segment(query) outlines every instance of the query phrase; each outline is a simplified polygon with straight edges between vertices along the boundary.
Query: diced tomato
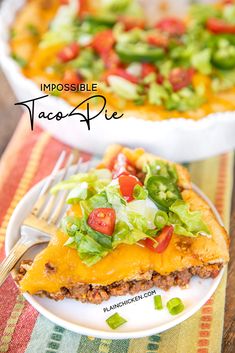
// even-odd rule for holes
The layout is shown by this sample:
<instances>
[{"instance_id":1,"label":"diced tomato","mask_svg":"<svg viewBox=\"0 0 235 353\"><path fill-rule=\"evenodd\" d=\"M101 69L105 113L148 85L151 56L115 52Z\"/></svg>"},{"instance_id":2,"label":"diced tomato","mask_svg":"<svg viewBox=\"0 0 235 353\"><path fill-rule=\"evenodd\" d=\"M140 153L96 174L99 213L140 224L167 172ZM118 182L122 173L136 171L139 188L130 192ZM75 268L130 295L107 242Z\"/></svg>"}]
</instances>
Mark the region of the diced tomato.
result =
<instances>
[{"instance_id":1,"label":"diced tomato","mask_svg":"<svg viewBox=\"0 0 235 353\"><path fill-rule=\"evenodd\" d=\"M165 251L168 246L173 234L174 228L171 224L170 226L165 226L161 231L160 235L155 238L158 243L157 245L153 240L149 239L151 238L146 238L144 242L144 245L150 249L152 251L157 253L161 253Z\"/></svg>"},{"instance_id":2,"label":"diced tomato","mask_svg":"<svg viewBox=\"0 0 235 353\"><path fill-rule=\"evenodd\" d=\"M225 5L230 5L234 3L235 1L233 0L224 0L221 2Z\"/></svg>"},{"instance_id":3,"label":"diced tomato","mask_svg":"<svg viewBox=\"0 0 235 353\"><path fill-rule=\"evenodd\" d=\"M133 194L134 188L137 184L138 185L142 186L142 184L137 177L136 177L132 175L121 175L120 177L119 175L119 180L120 190L122 195L128 203L129 202L133 200L134 200Z\"/></svg>"},{"instance_id":4,"label":"diced tomato","mask_svg":"<svg viewBox=\"0 0 235 353\"><path fill-rule=\"evenodd\" d=\"M91 12L92 8L90 4L90 1L88 0L77 0L77 4L78 14L79 17L84 17L84 15L89 14Z\"/></svg>"},{"instance_id":5,"label":"diced tomato","mask_svg":"<svg viewBox=\"0 0 235 353\"><path fill-rule=\"evenodd\" d=\"M177 91L191 84L194 71L192 68L187 69L183 68L175 68L170 72L169 79L174 91Z\"/></svg>"},{"instance_id":6,"label":"diced tomato","mask_svg":"<svg viewBox=\"0 0 235 353\"><path fill-rule=\"evenodd\" d=\"M184 34L186 30L186 28L185 23L181 20L177 18L171 17L167 18L165 18L161 20L157 23L155 27L164 32L165 32L171 36L180 36Z\"/></svg>"},{"instance_id":7,"label":"diced tomato","mask_svg":"<svg viewBox=\"0 0 235 353\"><path fill-rule=\"evenodd\" d=\"M118 22L122 23L124 26L124 30L127 31L131 30L135 28L139 28L144 29L145 25L145 20L143 19L139 19L125 16L121 16L118 18Z\"/></svg>"},{"instance_id":8,"label":"diced tomato","mask_svg":"<svg viewBox=\"0 0 235 353\"><path fill-rule=\"evenodd\" d=\"M95 208L90 214L88 218L88 225L94 230L99 232L110 236L113 234L115 226L116 216L115 210L111 208Z\"/></svg>"},{"instance_id":9,"label":"diced tomato","mask_svg":"<svg viewBox=\"0 0 235 353\"><path fill-rule=\"evenodd\" d=\"M215 34L227 33L228 34L235 34L235 25L231 24L228 23L221 19L215 18L211 18L207 20L206 24L206 28L211 32Z\"/></svg>"},{"instance_id":10,"label":"diced tomato","mask_svg":"<svg viewBox=\"0 0 235 353\"><path fill-rule=\"evenodd\" d=\"M104 52L101 56L105 64L106 68L111 69L117 68L121 63L119 58L115 51L112 48L109 52L105 53Z\"/></svg>"},{"instance_id":11,"label":"diced tomato","mask_svg":"<svg viewBox=\"0 0 235 353\"><path fill-rule=\"evenodd\" d=\"M159 73L158 72L157 79L157 83L161 85L163 83L164 79L163 75Z\"/></svg>"},{"instance_id":12,"label":"diced tomato","mask_svg":"<svg viewBox=\"0 0 235 353\"><path fill-rule=\"evenodd\" d=\"M103 77L104 80L107 81L108 77L112 75L119 76L133 83L138 83L139 79L135 76L129 73L124 69L120 68L114 68L109 70L108 70Z\"/></svg>"},{"instance_id":13,"label":"diced tomato","mask_svg":"<svg viewBox=\"0 0 235 353\"><path fill-rule=\"evenodd\" d=\"M96 53L100 55L104 62L106 67L111 69L116 67L120 65L120 60L118 56L114 50L113 47L115 43L115 39L112 30L107 30L100 32L95 35L92 41L91 46L96 52Z\"/></svg>"},{"instance_id":14,"label":"diced tomato","mask_svg":"<svg viewBox=\"0 0 235 353\"><path fill-rule=\"evenodd\" d=\"M79 83L83 82L83 80L81 76L77 72L69 70L66 70L65 72L62 80L64 84L81 84Z\"/></svg>"},{"instance_id":15,"label":"diced tomato","mask_svg":"<svg viewBox=\"0 0 235 353\"><path fill-rule=\"evenodd\" d=\"M117 178L122 175L136 175L137 172L134 166L133 167L130 161L129 161L123 153L119 153L116 157L112 162L112 165L110 166L113 176L114 179Z\"/></svg>"},{"instance_id":16,"label":"diced tomato","mask_svg":"<svg viewBox=\"0 0 235 353\"><path fill-rule=\"evenodd\" d=\"M78 43L74 42L64 47L57 55L58 59L63 62L67 62L71 60L76 58L78 56L80 48L79 47Z\"/></svg>"},{"instance_id":17,"label":"diced tomato","mask_svg":"<svg viewBox=\"0 0 235 353\"><path fill-rule=\"evenodd\" d=\"M60 4L62 5L66 5L69 4L69 0L60 0Z\"/></svg>"},{"instance_id":18,"label":"diced tomato","mask_svg":"<svg viewBox=\"0 0 235 353\"><path fill-rule=\"evenodd\" d=\"M98 32L94 37L91 44L92 48L100 55L107 55L107 54L113 47L115 43L115 39L112 30L109 29L101 32Z\"/></svg>"},{"instance_id":19,"label":"diced tomato","mask_svg":"<svg viewBox=\"0 0 235 353\"><path fill-rule=\"evenodd\" d=\"M166 39L166 36L161 35L157 34L155 35L150 35L147 37L147 41L150 45L160 47L166 49L168 47L169 41L167 37Z\"/></svg>"},{"instance_id":20,"label":"diced tomato","mask_svg":"<svg viewBox=\"0 0 235 353\"><path fill-rule=\"evenodd\" d=\"M158 71L156 67L157 66L152 65L154 64L148 63L142 63L141 75L142 77L143 78L147 76L152 73L156 73Z\"/></svg>"}]
</instances>

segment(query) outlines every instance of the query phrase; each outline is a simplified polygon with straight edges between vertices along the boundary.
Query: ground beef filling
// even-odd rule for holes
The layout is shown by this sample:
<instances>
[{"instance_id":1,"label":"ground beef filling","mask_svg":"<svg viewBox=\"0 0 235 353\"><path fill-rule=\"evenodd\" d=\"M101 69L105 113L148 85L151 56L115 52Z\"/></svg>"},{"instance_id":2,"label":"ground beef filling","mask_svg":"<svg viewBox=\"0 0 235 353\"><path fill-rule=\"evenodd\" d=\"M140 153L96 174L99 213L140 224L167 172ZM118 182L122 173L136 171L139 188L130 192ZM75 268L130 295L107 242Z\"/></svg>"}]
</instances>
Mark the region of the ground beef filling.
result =
<instances>
[{"instance_id":1,"label":"ground beef filling","mask_svg":"<svg viewBox=\"0 0 235 353\"><path fill-rule=\"evenodd\" d=\"M44 291L37 292L36 295L48 297L57 301L66 298L70 298L78 300L82 302L88 302L96 304L99 304L103 301L107 300L112 296L117 296L129 294L133 295L141 291L147 290L154 286L166 290L174 286L186 287L192 276L196 275L202 278L215 278L219 273L222 267L222 264L212 264L214 265L198 266L180 271L175 271L168 275L164 276L154 271L148 272L147 275L142 276L142 279L136 280L116 282L106 286L86 284L80 284L74 285L69 288L63 287L57 293L51 293ZM19 270L16 280L19 283L29 268L33 261L22 261ZM51 270L51 266L47 266L50 272Z\"/></svg>"}]
</instances>

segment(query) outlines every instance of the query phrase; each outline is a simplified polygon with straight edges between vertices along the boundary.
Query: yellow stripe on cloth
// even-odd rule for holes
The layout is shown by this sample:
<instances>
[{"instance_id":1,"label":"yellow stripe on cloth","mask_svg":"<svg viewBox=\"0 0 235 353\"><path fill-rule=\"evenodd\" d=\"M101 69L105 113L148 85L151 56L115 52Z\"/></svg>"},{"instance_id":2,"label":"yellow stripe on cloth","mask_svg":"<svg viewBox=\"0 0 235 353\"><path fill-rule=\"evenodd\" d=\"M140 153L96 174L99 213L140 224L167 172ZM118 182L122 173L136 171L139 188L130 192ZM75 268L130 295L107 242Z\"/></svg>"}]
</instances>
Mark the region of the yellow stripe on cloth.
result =
<instances>
[{"instance_id":1,"label":"yellow stripe on cloth","mask_svg":"<svg viewBox=\"0 0 235 353\"><path fill-rule=\"evenodd\" d=\"M143 337L145 338L135 339L130 340L130 343L128 349L128 353L142 353L147 351L147 348L149 340L148 337Z\"/></svg>"},{"instance_id":2,"label":"yellow stripe on cloth","mask_svg":"<svg viewBox=\"0 0 235 353\"><path fill-rule=\"evenodd\" d=\"M15 327L24 307L24 301L25 301L22 295L21 294L17 296L16 302L10 316L8 320L1 339L0 348L0 352L3 353L7 352L13 335L14 333Z\"/></svg>"},{"instance_id":3,"label":"yellow stripe on cloth","mask_svg":"<svg viewBox=\"0 0 235 353\"><path fill-rule=\"evenodd\" d=\"M196 313L190 318L171 329L161 334L161 339L159 345L158 353L220 353L220 348L223 329L224 303L225 299L226 277L226 272L221 282L212 299L208 301L202 309ZM233 180L233 161L234 155L232 152L221 156L214 157L204 161L195 162L189 165L189 169L191 174L192 180L210 199L217 207L219 211L227 229L229 228L230 205L230 200L232 192Z\"/></svg>"},{"instance_id":4,"label":"yellow stripe on cloth","mask_svg":"<svg viewBox=\"0 0 235 353\"><path fill-rule=\"evenodd\" d=\"M22 177L15 192L14 196L6 213L3 220L0 230L0 249L2 248L8 223L13 212L15 208L21 199L27 191L38 168L39 163L43 153L44 149L50 138L50 134L43 132L40 136L38 140L33 148L26 167Z\"/></svg>"}]
</instances>

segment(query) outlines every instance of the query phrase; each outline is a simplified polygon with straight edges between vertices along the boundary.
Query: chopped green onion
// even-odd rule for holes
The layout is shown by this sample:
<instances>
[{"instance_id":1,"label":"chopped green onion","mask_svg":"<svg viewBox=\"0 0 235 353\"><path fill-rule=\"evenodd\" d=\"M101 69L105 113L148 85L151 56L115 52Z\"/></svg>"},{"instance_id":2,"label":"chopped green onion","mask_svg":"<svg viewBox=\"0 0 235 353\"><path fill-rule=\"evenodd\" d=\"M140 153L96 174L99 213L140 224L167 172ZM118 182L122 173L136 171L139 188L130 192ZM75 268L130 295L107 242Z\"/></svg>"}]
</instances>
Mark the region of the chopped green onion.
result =
<instances>
[{"instance_id":1,"label":"chopped green onion","mask_svg":"<svg viewBox=\"0 0 235 353\"><path fill-rule=\"evenodd\" d=\"M33 36L35 36L35 37L39 35L38 29L34 25L30 23L30 24L27 25L27 29L29 33Z\"/></svg>"},{"instance_id":2,"label":"chopped green onion","mask_svg":"<svg viewBox=\"0 0 235 353\"><path fill-rule=\"evenodd\" d=\"M123 318L117 313L114 314L107 319L106 320L107 323L111 329L115 329L127 322L128 321Z\"/></svg>"},{"instance_id":3,"label":"chopped green onion","mask_svg":"<svg viewBox=\"0 0 235 353\"><path fill-rule=\"evenodd\" d=\"M143 187L138 184L134 187L133 194L134 198L138 200L145 200L147 198L148 194L147 190L143 188Z\"/></svg>"},{"instance_id":4,"label":"chopped green onion","mask_svg":"<svg viewBox=\"0 0 235 353\"><path fill-rule=\"evenodd\" d=\"M155 295L154 298L154 304L155 310L162 310L163 308L162 300L161 295Z\"/></svg>"},{"instance_id":5,"label":"chopped green onion","mask_svg":"<svg viewBox=\"0 0 235 353\"><path fill-rule=\"evenodd\" d=\"M177 298L173 298L171 299L167 302L167 306L168 310L171 315L176 315L180 313L184 310L184 305L181 300L182 299Z\"/></svg>"},{"instance_id":6,"label":"chopped green onion","mask_svg":"<svg viewBox=\"0 0 235 353\"><path fill-rule=\"evenodd\" d=\"M167 224L168 220L168 216L166 212L160 210L158 211L157 212L155 216L154 222L155 226L159 229L161 229Z\"/></svg>"}]
</instances>

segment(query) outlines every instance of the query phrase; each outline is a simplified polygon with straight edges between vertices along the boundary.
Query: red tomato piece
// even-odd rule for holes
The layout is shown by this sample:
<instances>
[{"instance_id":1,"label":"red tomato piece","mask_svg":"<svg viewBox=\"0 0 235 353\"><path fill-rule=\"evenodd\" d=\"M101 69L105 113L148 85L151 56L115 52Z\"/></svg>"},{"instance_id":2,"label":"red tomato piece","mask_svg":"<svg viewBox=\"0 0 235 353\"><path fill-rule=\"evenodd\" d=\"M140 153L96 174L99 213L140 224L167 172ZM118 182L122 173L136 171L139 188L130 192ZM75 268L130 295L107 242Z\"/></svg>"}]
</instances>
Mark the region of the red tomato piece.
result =
<instances>
[{"instance_id":1,"label":"red tomato piece","mask_svg":"<svg viewBox=\"0 0 235 353\"><path fill-rule=\"evenodd\" d=\"M165 18L161 20L157 23L155 27L164 32L165 32L171 36L180 36L184 34L186 30L186 28L185 23L181 20L177 18L171 17L167 18Z\"/></svg>"},{"instance_id":2,"label":"red tomato piece","mask_svg":"<svg viewBox=\"0 0 235 353\"><path fill-rule=\"evenodd\" d=\"M112 30L109 29L101 32L98 32L94 37L91 44L92 48L100 55L107 55L107 53L109 53L113 47L115 43L115 39Z\"/></svg>"},{"instance_id":3,"label":"red tomato piece","mask_svg":"<svg viewBox=\"0 0 235 353\"><path fill-rule=\"evenodd\" d=\"M161 231L160 235L155 238L158 243L157 245L153 240L149 239L151 238L146 238L144 242L145 246L149 248L150 250L154 252L161 253L165 251L168 246L173 234L174 228L171 224L170 226L165 226Z\"/></svg>"},{"instance_id":4,"label":"red tomato piece","mask_svg":"<svg viewBox=\"0 0 235 353\"><path fill-rule=\"evenodd\" d=\"M230 24L221 19L213 18L211 18L207 20L206 24L206 28L211 32L215 34L227 33L228 34L235 34L235 25Z\"/></svg>"},{"instance_id":5,"label":"red tomato piece","mask_svg":"<svg viewBox=\"0 0 235 353\"><path fill-rule=\"evenodd\" d=\"M115 51L112 48L109 52L101 54L101 56L104 62L106 67L109 69L113 69L117 68L120 64L121 63L119 58Z\"/></svg>"},{"instance_id":6,"label":"red tomato piece","mask_svg":"<svg viewBox=\"0 0 235 353\"><path fill-rule=\"evenodd\" d=\"M187 69L183 68L175 68L170 72L169 79L169 80L175 92L191 84L194 71L192 68Z\"/></svg>"},{"instance_id":7,"label":"red tomato piece","mask_svg":"<svg viewBox=\"0 0 235 353\"><path fill-rule=\"evenodd\" d=\"M79 84L83 82L82 77L77 72L69 70L66 70L64 74L63 80L62 80L64 84Z\"/></svg>"},{"instance_id":8,"label":"red tomato piece","mask_svg":"<svg viewBox=\"0 0 235 353\"><path fill-rule=\"evenodd\" d=\"M157 79L157 83L161 85L163 83L164 79L163 75L159 73L158 72Z\"/></svg>"},{"instance_id":9,"label":"red tomato piece","mask_svg":"<svg viewBox=\"0 0 235 353\"><path fill-rule=\"evenodd\" d=\"M139 19L125 16L121 16L118 18L118 22L122 23L124 26L124 30L128 31L133 29L135 28L139 28L144 29L145 25L145 20L143 19Z\"/></svg>"},{"instance_id":10,"label":"red tomato piece","mask_svg":"<svg viewBox=\"0 0 235 353\"><path fill-rule=\"evenodd\" d=\"M95 208L90 214L88 218L88 225L94 230L99 232L110 236L113 234L115 226L116 216L115 210L111 208Z\"/></svg>"},{"instance_id":11,"label":"red tomato piece","mask_svg":"<svg viewBox=\"0 0 235 353\"><path fill-rule=\"evenodd\" d=\"M114 179L122 175L136 175L136 170L135 168L123 153L119 153L113 161L111 166L110 168L112 172L113 176Z\"/></svg>"},{"instance_id":12,"label":"red tomato piece","mask_svg":"<svg viewBox=\"0 0 235 353\"><path fill-rule=\"evenodd\" d=\"M83 17L88 14L92 11L92 8L90 4L90 1L86 0L77 0L77 4L78 14L79 17Z\"/></svg>"},{"instance_id":13,"label":"red tomato piece","mask_svg":"<svg viewBox=\"0 0 235 353\"><path fill-rule=\"evenodd\" d=\"M142 63L142 66L141 75L143 79L145 77L152 73L156 73L158 71L156 67L153 64L149 63Z\"/></svg>"},{"instance_id":14,"label":"red tomato piece","mask_svg":"<svg viewBox=\"0 0 235 353\"><path fill-rule=\"evenodd\" d=\"M79 53L79 48L80 50L78 43L74 42L64 47L57 55L58 59L62 62L67 62L71 60L76 58L77 57Z\"/></svg>"},{"instance_id":15,"label":"red tomato piece","mask_svg":"<svg viewBox=\"0 0 235 353\"><path fill-rule=\"evenodd\" d=\"M169 41L167 37L166 39L166 37L162 35L157 34L155 35L149 35L147 39L147 41L150 45L160 47L166 49L168 47Z\"/></svg>"},{"instance_id":16,"label":"red tomato piece","mask_svg":"<svg viewBox=\"0 0 235 353\"><path fill-rule=\"evenodd\" d=\"M138 185L142 186L142 184L137 177L136 177L132 175L121 175L120 177L119 175L119 180L120 190L122 195L128 203L129 202L133 200L134 200L133 194L134 188L137 184Z\"/></svg>"}]
</instances>

